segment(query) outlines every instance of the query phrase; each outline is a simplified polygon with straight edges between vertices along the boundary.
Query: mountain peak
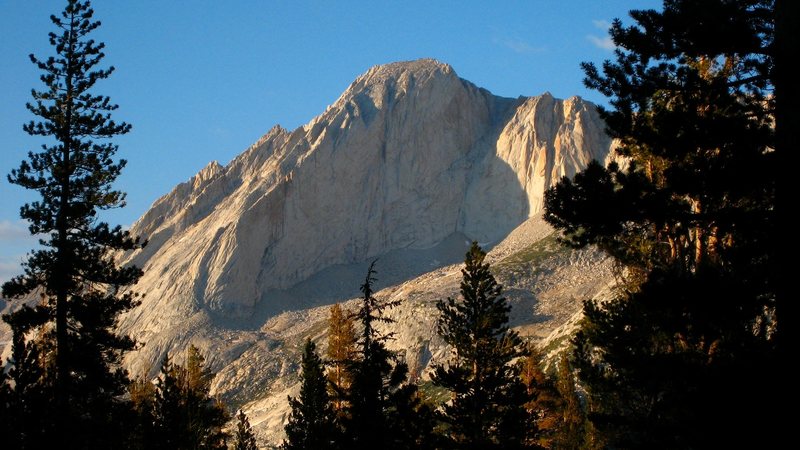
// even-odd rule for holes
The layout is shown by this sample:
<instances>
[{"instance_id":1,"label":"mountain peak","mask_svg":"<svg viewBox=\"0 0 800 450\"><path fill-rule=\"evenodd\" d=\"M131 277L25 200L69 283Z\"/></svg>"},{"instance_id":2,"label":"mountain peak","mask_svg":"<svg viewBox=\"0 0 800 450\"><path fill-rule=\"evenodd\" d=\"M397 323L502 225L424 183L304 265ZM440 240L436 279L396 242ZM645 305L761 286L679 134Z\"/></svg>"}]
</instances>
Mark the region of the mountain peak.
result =
<instances>
[{"instance_id":1,"label":"mountain peak","mask_svg":"<svg viewBox=\"0 0 800 450\"><path fill-rule=\"evenodd\" d=\"M592 107L574 107L547 94L523 101L499 98L458 77L452 67L430 58L375 66L359 77L337 101L309 123L290 132L277 125L223 168L215 161L160 199L131 229L151 242L146 249L126 256L146 271L140 283L152 296L121 325L144 340L152 341L153 333L172 335L188 314L200 313L228 319L252 316L256 310L263 318L320 301L318 297L287 293L298 286L314 286L332 270L399 251L424 251L454 238L495 242L541 209L544 191L563 176L571 176L594 159L604 160L611 144L601 121ZM151 353L137 357L157 362L162 355Z\"/></svg>"},{"instance_id":2,"label":"mountain peak","mask_svg":"<svg viewBox=\"0 0 800 450\"><path fill-rule=\"evenodd\" d=\"M371 117L371 112L377 109L385 109L396 101L414 92L418 93L424 90L428 90L428 94L422 94L424 98L435 92L450 94L455 90L471 84L459 78L451 66L429 58L391 63L371 67L368 71L356 78L353 82L342 94L335 103L330 106L329 110L340 111L354 105L367 118Z\"/></svg>"},{"instance_id":3,"label":"mountain peak","mask_svg":"<svg viewBox=\"0 0 800 450\"><path fill-rule=\"evenodd\" d=\"M417 75L436 73L440 73L446 75L455 75L455 72L450 65L431 58L423 58L415 60L395 62L381 65L376 65L369 69L365 76L375 76L396 77L400 76L404 73L411 73Z\"/></svg>"},{"instance_id":4,"label":"mountain peak","mask_svg":"<svg viewBox=\"0 0 800 450\"><path fill-rule=\"evenodd\" d=\"M424 84L429 81L439 79L460 80L450 65L428 58L416 60L397 62L373 66L365 73L357 78L343 94L341 98L347 98L348 94L355 95L360 92L381 90L387 86L399 86L404 90L414 86Z\"/></svg>"},{"instance_id":5,"label":"mountain peak","mask_svg":"<svg viewBox=\"0 0 800 450\"><path fill-rule=\"evenodd\" d=\"M195 175L192 179L194 189L197 189L219 174L223 171L223 167L215 159L209 163Z\"/></svg>"}]
</instances>

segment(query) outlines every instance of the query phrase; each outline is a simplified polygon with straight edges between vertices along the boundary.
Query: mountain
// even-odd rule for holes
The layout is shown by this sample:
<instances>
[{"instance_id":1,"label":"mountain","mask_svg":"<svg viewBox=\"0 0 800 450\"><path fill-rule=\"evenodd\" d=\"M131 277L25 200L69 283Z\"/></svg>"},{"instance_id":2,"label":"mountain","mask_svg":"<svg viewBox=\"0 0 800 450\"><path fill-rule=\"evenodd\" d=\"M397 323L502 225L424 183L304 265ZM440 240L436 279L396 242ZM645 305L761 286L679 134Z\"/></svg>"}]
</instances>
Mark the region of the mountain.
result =
<instances>
[{"instance_id":1,"label":"mountain","mask_svg":"<svg viewBox=\"0 0 800 450\"><path fill-rule=\"evenodd\" d=\"M123 322L128 331L169 329L175 318L199 311L230 319L250 317L256 308L265 316L310 305L306 299L287 298L280 293L332 266L366 261L395 250L427 250L457 233L482 242L496 242L541 208L544 190L560 177L572 175L593 159L605 159L610 143L592 105L577 97L560 101L546 93L538 97L510 99L495 96L458 77L450 66L429 59L377 66L360 76L324 113L291 133L277 126L224 168L215 162L159 200L132 227L132 232L150 239L147 248L124 259L146 269L138 289L147 293L146 304Z\"/></svg>"},{"instance_id":2,"label":"mountain","mask_svg":"<svg viewBox=\"0 0 800 450\"><path fill-rule=\"evenodd\" d=\"M377 66L355 80L331 106L307 124L292 131L276 126L224 167L214 162L155 202L130 230L150 241L143 250L121 255L122 261L143 267L145 274L134 289L145 295L141 305L121 319L120 328L144 345L125 360L132 375L153 376L164 353L181 354L190 341L202 349L217 373L213 390L235 407L244 406L263 443L277 443L286 411L286 395L296 389L300 342L308 335L325 347L327 305L356 297L368 263L378 258L378 296L402 299L404 304L395 310L397 339L391 344L410 361L415 375L424 381L431 362L447 355L447 349L435 334L435 300L457 294L460 263L472 239L493 250L489 256L513 306L513 324L532 340L544 340L551 350L559 345L585 298L600 295L609 285L611 267L602 254L593 250L575 251L559 248L550 228L539 218L545 190L563 176L571 176L595 159L605 161L612 143L593 105L577 97L561 100L547 93L534 97L502 98L459 78L450 66L428 59Z\"/></svg>"}]
</instances>

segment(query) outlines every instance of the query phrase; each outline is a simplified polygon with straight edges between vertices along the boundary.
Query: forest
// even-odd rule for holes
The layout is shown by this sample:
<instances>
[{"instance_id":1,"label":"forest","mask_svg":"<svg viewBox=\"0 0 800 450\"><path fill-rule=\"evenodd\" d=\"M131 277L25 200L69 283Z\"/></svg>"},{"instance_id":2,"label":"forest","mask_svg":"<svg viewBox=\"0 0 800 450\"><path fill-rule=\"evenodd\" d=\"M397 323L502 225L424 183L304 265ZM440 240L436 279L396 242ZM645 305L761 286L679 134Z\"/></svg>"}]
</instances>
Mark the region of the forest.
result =
<instances>
[{"instance_id":1,"label":"forest","mask_svg":"<svg viewBox=\"0 0 800 450\"><path fill-rule=\"evenodd\" d=\"M559 232L559 244L571 248L596 247L613 259L617 283L611 300L583 302L583 317L568 349L546 370L541 352L509 326L510 307L480 245L473 243L464 260L459 296L438 301L437 333L451 349L447 361L435 366L428 386L443 395L436 398L426 394L402 357L389 349L388 312L399 303L375 297L374 286L381 264L373 262L360 285L358 308L330 306L326 346L307 339L299 362L301 391L291 398L282 449L616 449L779 448L788 436L786 412L793 406L789 349L797 315L787 287L792 235L786 227L789 150L797 143L797 85L788 66L797 53L796 4L783 0L664 0L661 10L632 10L629 23L615 19L609 31L617 50L603 64L581 63L585 85L607 97L608 107L599 107L609 135L617 141L615 161L605 166L595 161L573 178L564 178L545 192L544 219ZM118 106L95 88L115 70L102 65L105 45L91 38L99 25L89 0L66 0L64 10L52 16L51 57L29 56L42 75L27 107L34 118L22 128L42 144L8 174L8 182L38 193L38 199L22 206L19 213L42 245L28 256L23 273L2 285L2 298L19 302L3 319L12 331L11 353L0 373L0 432L5 448L126 449L258 449L246 412L232 409L210 393L214 375L198 347L164 358L154 380L131 376L122 366L122 357L142 344L116 330L117 319L141 302L135 285L143 270L117 264L115 255L145 247L147 240L97 219L101 211L125 206L125 194L112 186L125 167L113 139L131 131L131 125L111 118Z\"/></svg>"}]
</instances>

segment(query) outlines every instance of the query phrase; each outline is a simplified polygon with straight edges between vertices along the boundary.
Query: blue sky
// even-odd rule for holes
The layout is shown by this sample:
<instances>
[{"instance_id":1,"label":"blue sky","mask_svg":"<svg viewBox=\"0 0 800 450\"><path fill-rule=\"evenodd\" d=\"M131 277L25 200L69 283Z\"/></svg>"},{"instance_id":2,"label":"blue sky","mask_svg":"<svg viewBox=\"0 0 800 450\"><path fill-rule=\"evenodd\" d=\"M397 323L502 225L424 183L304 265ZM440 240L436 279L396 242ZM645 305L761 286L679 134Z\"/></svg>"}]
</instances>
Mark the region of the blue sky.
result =
<instances>
[{"instance_id":1,"label":"blue sky","mask_svg":"<svg viewBox=\"0 0 800 450\"><path fill-rule=\"evenodd\" d=\"M550 92L557 97L579 96L602 103L602 96L583 87L580 61L600 62L611 56L612 46L606 35L607 26L614 17L626 18L628 9L659 8L659 1L585 0L489 1L318 1L94 0L95 16L104 23L93 36L107 45L105 62L118 70L109 79L99 83L95 91L109 96L121 106L113 117L133 124L133 132L115 140L120 146L119 156L130 162L115 186L128 193L128 207L106 213L103 218L113 224L130 225L159 197L213 160L226 164L277 123L291 130L322 112L359 75L375 64L429 57L451 64L460 76L499 95L513 97ZM32 87L40 87L37 71L28 59L29 52L44 57L52 54L46 35L52 28L48 16L62 10L65 0L0 0L0 52L5 60L0 75L0 175L0 281L19 271L18 263L35 243L18 217L19 207L36 196L6 182L5 175L43 142L22 132L21 125L33 118L25 108Z\"/></svg>"}]
</instances>

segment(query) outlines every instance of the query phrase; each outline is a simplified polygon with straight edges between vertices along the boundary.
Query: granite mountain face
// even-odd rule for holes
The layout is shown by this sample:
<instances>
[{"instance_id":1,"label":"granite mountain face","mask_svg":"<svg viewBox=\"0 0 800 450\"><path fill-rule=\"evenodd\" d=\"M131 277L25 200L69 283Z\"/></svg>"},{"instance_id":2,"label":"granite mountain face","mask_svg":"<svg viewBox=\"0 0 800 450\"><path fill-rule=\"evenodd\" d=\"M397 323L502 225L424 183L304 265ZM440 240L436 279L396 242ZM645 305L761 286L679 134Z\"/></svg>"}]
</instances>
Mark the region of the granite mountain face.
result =
<instances>
[{"instance_id":1,"label":"granite mountain face","mask_svg":"<svg viewBox=\"0 0 800 450\"><path fill-rule=\"evenodd\" d=\"M127 331L168 329L173 319L203 311L226 319L249 318L257 308L265 316L310 305L293 303L281 293L327 268L370 260L395 250L426 250L458 234L483 243L496 243L526 219L540 212L544 190L564 175L571 176L594 159L605 159L611 143L592 105L576 97L561 101L547 94L536 97L512 99L498 97L459 78L450 66L429 59L376 66L360 77L326 111L306 125L290 132L276 126L224 168L215 162L159 200L132 226L132 232L150 240L147 248L124 259L146 269L137 289L147 294L144 305L123 323Z\"/></svg>"},{"instance_id":2,"label":"granite mountain face","mask_svg":"<svg viewBox=\"0 0 800 450\"><path fill-rule=\"evenodd\" d=\"M472 239L493 250L490 255L513 306L512 323L532 339L555 339L579 312L581 299L598 295L608 288L610 268L603 256L594 250L572 251L559 248L539 217L545 190L563 176L572 176L594 159L606 161L612 144L593 105L577 97L560 101L547 93L535 97L501 98L458 77L450 66L428 59L377 66L358 78L325 112L292 132L277 126L224 167L214 162L158 200L132 227L131 232L150 241L145 249L120 256L124 262L142 266L145 274L134 289L145 295L141 305L122 319L119 327L144 345L126 358L131 375L153 376L165 352L180 354L190 341L202 349L218 375L213 390L236 407L244 405L263 442L276 442L282 431L286 395L296 388L299 344L307 335L325 344L327 304L355 298L367 264L378 257L379 295L405 300L395 314L397 338L391 345L402 352L422 381L431 362L448 354L435 334L435 300L458 292L459 263Z\"/></svg>"}]
</instances>

